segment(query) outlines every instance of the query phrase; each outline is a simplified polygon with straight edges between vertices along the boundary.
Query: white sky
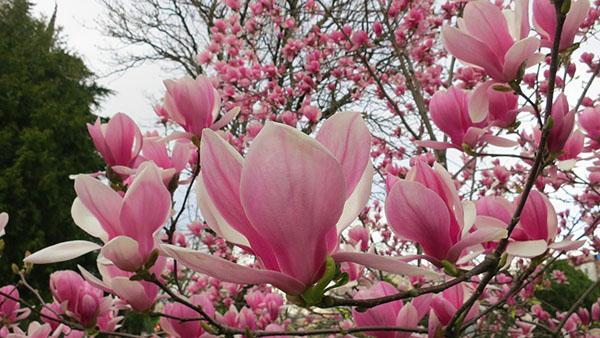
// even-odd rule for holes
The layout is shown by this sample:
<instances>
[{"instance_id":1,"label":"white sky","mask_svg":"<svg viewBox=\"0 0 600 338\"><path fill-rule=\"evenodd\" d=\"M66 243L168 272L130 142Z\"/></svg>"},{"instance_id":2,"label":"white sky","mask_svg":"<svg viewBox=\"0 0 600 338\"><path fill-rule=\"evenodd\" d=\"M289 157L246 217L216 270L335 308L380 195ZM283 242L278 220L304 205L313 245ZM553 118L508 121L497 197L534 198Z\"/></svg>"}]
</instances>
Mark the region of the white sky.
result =
<instances>
[{"instance_id":1,"label":"white sky","mask_svg":"<svg viewBox=\"0 0 600 338\"><path fill-rule=\"evenodd\" d=\"M118 112L124 112L131 116L144 127L151 127L156 120L152 108L152 103L163 95L162 81L168 78L177 77L181 74L167 73L155 64L146 64L127 71L123 74L106 76L113 70L110 64L112 56L110 52L105 50L108 46L117 45L115 41L104 36L101 32L101 28L97 21L104 13L102 6L95 0L30 0L33 5L33 12L36 17L44 16L49 18L54 8L55 3L58 3L57 24L63 28L62 37L65 41L68 48L82 58L90 69L99 76L98 83L116 92L104 100L101 106L95 113L102 116L111 116Z\"/></svg>"}]
</instances>

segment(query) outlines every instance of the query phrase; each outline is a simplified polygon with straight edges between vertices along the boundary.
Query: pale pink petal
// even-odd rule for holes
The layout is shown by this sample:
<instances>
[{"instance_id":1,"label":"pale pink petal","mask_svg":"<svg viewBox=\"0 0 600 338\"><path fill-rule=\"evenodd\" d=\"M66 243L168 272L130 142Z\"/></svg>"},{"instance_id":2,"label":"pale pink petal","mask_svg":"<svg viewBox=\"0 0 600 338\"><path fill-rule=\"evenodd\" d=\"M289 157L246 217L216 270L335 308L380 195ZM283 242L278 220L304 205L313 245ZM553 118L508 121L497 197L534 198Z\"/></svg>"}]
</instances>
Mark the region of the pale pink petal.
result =
<instances>
[{"instance_id":1,"label":"pale pink petal","mask_svg":"<svg viewBox=\"0 0 600 338\"><path fill-rule=\"evenodd\" d=\"M560 50L563 50L569 47L573 42L576 35L579 30L579 28L585 19L590 8L590 4L588 0L579 0L577 1L572 1L570 9L567 15L564 23L563 30L561 36L560 46Z\"/></svg>"},{"instance_id":2,"label":"pale pink petal","mask_svg":"<svg viewBox=\"0 0 600 338\"><path fill-rule=\"evenodd\" d=\"M118 216L122 201L122 197L116 192L96 179L88 175L78 175L75 179L75 190L82 203L96 218L111 238L121 233L121 228Z\"/></svg>"},{"instance_id":3,"label":"pale pink petal","mask_svg":"<svg viewBox=\"0 0 600 338\"><path fill-rule=\"evenodd\" d=\"M140 256L139 245L137 241L127 236L117 236L111 240L102 247L101 254L122 270L131 272L135 272L141 268L145 262L145 257Z\"/></svg>"},{"instance_id":4,"label":"pale pink petal","mask_svg":"<svg viewBox=\"0 0 600 338\"><path fill-rule=\"evenodd\" d=\"M400 310L397 317L396 324L397 326L402 327L410 328L417 327L420 320L419 314L417 310L411 303L406 303ZM394 338L407 338L412 336L412 332L397 332Z\"/></svg>"},{"instance_id":5,"label":"pale pink petal","mask_svg":"<svg viewBox=\"0 0 600 338\"><path fill-rule=\"evenodd\" d=\"M442 36L444 45L448 51L458 59L470 64L476 65L482 68L493 78L500 81L506 80L502 72L502 66L500 62L501 59L497 58L493 52L487 45L453 27L445 26L442 30Z\"/></svg>"},{"instance_id":6,"label":"pale pink petal","mask_svg":"<svg viewBox=\"0 0 600 338\"><path fill-rule=\"evenodd\" d=\"M536 37L529 37L522 40L517 41L507 52L504 58L503 75L508 79L512 79L516 78L519 69L531 56L535 54L536 50L539 48L540 42Z\"/></svg>"},{"instance_id":7,"label":"pale pink petal","mask_svg":"<svg viewBox=\"0 0 600 338\"><path fill-rule=\"evenodd\" d=\"M475 203L471 201L463 201L462 204L463 205L464 219L462 231L463 236L469 232L470 230L474 225L477 217L477 213Z\"/></svg>"},{"instance_id":8,"label":"pale pink petal","mask_svg":"<svg viewBox=\"0 0 600 338\"><path fill-rule=\"evenodd\" d=\"M323 145L296 129L282 124L267 122L250 147L242 172L240 192L243 207L251 223L272 246L282 271L308 284L319 278L318 273L325 261L326 250L325 239L328 232L335 227L341 215L346 198L344 178L340 164Z\"/></svg>"},{"instance_id":9,"label":"pale pink petal","mask_svg":"<svg viewBox=\"0 0 600 338\"><path fill-rule=\"evenodd\" d=\"M350 196L361 178L370 159L371 135L359 112L339 112L326 120L321 127L316 138L322 144L331 152L341 165L346 183L346 196Z\"/></svg>"},{"instance_id":10,"label":"pale pink petal","mask_svg":"<svg viewBox=\"0 0 600 338\"><path fill-rule=\"evenodd\" d=\"M235 107L228 112L224 115L210 127L213 130L218 130L222 128L232 121L232 120L236 118L240 111L240 107ZM219 105L215 105L216 108Z\"/></svg>"},{"instance_id":11,"label":"pale pink petal","mask_svg":"<svg viewBox=\"0 0 600 338\"><path fill-rule=\"evenodd\" d=\"M196 184L198 203L201 213L204 219L211 228L214 231L221 237L234 244L250 247L250 244L244 235L243 235L227 222L215 207L207 192L202 179L201 173Z\"/></svg>"},{"instance_id":12,"label":"pale pink petal","mask_svg":"<svg viewBox=\"0 0 600 338\"><path fill-rule=\"evenodd\" d=\"M134 310L142 312L147 310L153 306L155 299L149 296L141 282L131 281L126 277L116 277L111 280L111 289L118 297L126 301Z\"/></svg>"},{"instance_id":13,"label":"pale pink petal","mask_svg":"<svg viewBox=\"0 0 600 338\"><path fill-rule=\"evenodd\" d=\"M498 229L506 229L508 225L508 224L501 220L495 217L482 215L478 215L476 218L475 223L475 227L478 229L485 229L489 228Z\"/></svg>"},{"instance_id":14,"label":"pale pink petal","mask_svg":"<svg viewBox=\"0 0 600 338\"><path fill-rule=\"evenodd\" d=\"M519 145L518 142L503 137L497 136L496 135L486 134L480 140L487 143L498 147L511 148Z\"/></svg>"},{"instance_id":15,"label":"pale pink petal","mask_svg":"<svg viewBox=\"0 0 600 338\"><path fill-rule=\"evenodd\" d=\"M561 251L566 251L575 250L579 248L585 244L586 240L572 241L574 240L564 240L560 242L556 242L549 245L550 248Z\"/></svg>"},{"instance_id":16,"label":"pale pink petal","mask_svg":"<svg viewBox=\"0 0 600 338\"><path fill-rule=\"evenodd\" d=\"M271 246L263 237L250 223L246 215L240 199L240 183L242 172L243 158L234 148L215 132L209 129L205 129L202 135L200 160L202 171L202 180L203 184L211 203L215 210L211 212L209 208L203 208L204 213L212 213L212 217L218 217L217 212L227 224L246 238L255 254L259 256L267 268L277 269L278 265ZM223 228L223 232L231 232Z\"/></svg>"},{"instance_id":17,"label":"pale pink petal","mask_svg":"<svg viewBox=\"0 0 600 338\"><path fill-rule=\"evenodd\" d=\"M161 228L167 219L171 208L171 195L163 183L158 169L154 163L150 162L144 162L141 167L133 182L126 192L120 214L120 220L122 227L122 234L132 238L138 242L141 252L148 253L154 245L154 233Z\"/></svg>"},{"instance_id":18,"label":"pale pink petal","mask_svg":"<svg viewBox=\"0 0 600 338\"><path fill-rule=\"evenodd\" d=\"M497 59L502 59L506 52L512 46L513 39L509 32L506 19L499 8L490 2L486 1L472 1L465 6L463 16L463 21L469 33L480 41L486 43L494 53Z\"/></svg>"},{"instance_id":19,"label":"pale pink petal","mask_svg":"<svg viewBox=\"0 0 600 338\"><path fill-rule=\"evenodd\" d=\"M444 259L452 244L450 236L450 216L446 205L440 197L433 191L416 182L400 181L394 185L387 197L385 205L385 211L388 221L396 233L403 238L415 241L422 245L425 253L439 259Z\"/></svg>"},{"instance_id":20,"label":"pale pink petal","mask_svg":"<svg viewBox=\"0 0 600 338\"><path fill-rule=\"evenodd\" d=\"M103 229L101 225L96 218L83 204L79 198L75 198L71 208L71 213L74 223L87 233L102 240L104 242L108 242L108 233Z\"/></svg>"},{"instance_id":21,"label":"pale pink petal","mask_svg":"<svg viewBox=\"0 0 600 338\"><path fill-rule=\"evenodd\" d=\"M239 265L215 256L193 250L170 245L161 245L162 250L168 255L187 267L197 272L203 273L223 281L240 284L271 284L276 287L287 293L297 295L302 293L307 286L293 277L281 273L276 271L268 270L254 269Z\"/></svg>"},{"instance_id":22,"label":"pale pink petal","mask_svg":"<svg viewBox=\"0 0 600 338\"><path fill-rule=\"evenodd\" d=\"M540 255L544 253L548 248L546 241L542 240L533 240L531 241L511 241L508 245L506 251L509 254L513 256L524 257L535 257Z\"/></svg>"},{"instance_id":23,"label":"pale pink petal","mask_svg":"<svg viewBox=\"0 0 600 338\"><path fill-rule=\"evenodd\" d=\"M469 114L471 119L474 123L478 123L483 121L487 118L489 110L488 90L494 83L494 81L487 81L477 85L471 94L469 98Z\"/></svg>"},{"instance_id":24,"label":"pale pink petal","mask_svg":"<svg viewBox=\"0 0 600 338\"><path fill-rule=\"evenodd\" d=\"M458 242L450 248L447 255L447 259L452 262L455 262L460 256L463 250L475 245L490 241L498 240L506 237L508 233L506 229L504 229L489 227L491 228L484 228L478 229L466 235Z\"/></svg>"},{"instance_id":25,"label":"pale pink petal","mask_svg":"<svg viewBox=\"0 0 600 338\"><path fill-rule=\"evenodd\" d=\"M34 253L25 258L23 261L27 263L40 264L46 264L67 261L78 257L93 251L99 250L101 246L92 242L80 240L73 241L63 242L45 248Z\"/></svg>"},{"instance_id":26,"label":"pale pink petal","mask_svg":"<svg viewBox=\"0 0 600 338\"><path fill-rule=\"evenodd\" d=\"M379 256L375 254L358 252L338 252L331 255L334 260L339 263L344 262L351 262L365 266L374 269L390 273L408 276L422 276L429 279L439 279L441 275L429 269L406 263L401 261L400 257Z\"/></svg>"},{"instance_id":27,"label":"pale pink petal","mask_svg":"<svg viewBox=\"0 0 600 338\"><path fill-rule=\"evenodd\" d=\"M104 291L108 293L112 292L111 291L110 287L103 281L99 279L90 272L80 265L77 265L78 268L84 280L93 286Z\"/></svg>"},{"instance_id":28,"label":"pale pink petal","mask_svg":"<svg viewBox=\"0 0 600 338\"><path fill-rule=\"evenodd\" d=\"M344 210L336 226L338 234L339 233L352 223L364 208L370 197L374 172L373 164L370 160L364 171L362 176L351 195L349 196L344 205Z\"/></svg>"}]
</instances>

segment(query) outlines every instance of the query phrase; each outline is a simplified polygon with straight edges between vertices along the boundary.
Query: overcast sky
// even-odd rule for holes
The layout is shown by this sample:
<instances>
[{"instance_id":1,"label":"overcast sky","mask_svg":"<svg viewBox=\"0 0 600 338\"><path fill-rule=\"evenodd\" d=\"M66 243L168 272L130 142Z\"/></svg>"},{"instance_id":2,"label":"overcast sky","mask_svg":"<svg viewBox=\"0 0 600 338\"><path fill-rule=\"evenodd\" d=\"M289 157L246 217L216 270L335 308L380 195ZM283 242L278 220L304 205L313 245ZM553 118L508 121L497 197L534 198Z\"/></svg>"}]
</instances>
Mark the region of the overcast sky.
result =
<instances>
[{"instance_id":1,"label":"overcast sky","mask_svg":"<svg viewBox=\"0 0 600 338\"><path fill-rule=\"evenodd\" d=\"M166 73L157 65L148 64L129 70L123 74L107 76L113 68L108 64L111 60L111 53L102 49L116 45L115 41L104 36L101 32L97 21L103 14L103 7L95 0L56 0L58 5L57 24L63 28L62 36L70 50L81 56L90 69L99 76L98 83L116 92L105 99L96 114L104 116L110 116L118 112L124 112L130 115L143 126L151 126L155 120L151 105L154 99L161 97L163 92L162 80L173 77L178 77L180 74ZM43 16L50 17L54 8L55 0L32 0L34 16L39 17Z\"/></svg>"}]
</instances>

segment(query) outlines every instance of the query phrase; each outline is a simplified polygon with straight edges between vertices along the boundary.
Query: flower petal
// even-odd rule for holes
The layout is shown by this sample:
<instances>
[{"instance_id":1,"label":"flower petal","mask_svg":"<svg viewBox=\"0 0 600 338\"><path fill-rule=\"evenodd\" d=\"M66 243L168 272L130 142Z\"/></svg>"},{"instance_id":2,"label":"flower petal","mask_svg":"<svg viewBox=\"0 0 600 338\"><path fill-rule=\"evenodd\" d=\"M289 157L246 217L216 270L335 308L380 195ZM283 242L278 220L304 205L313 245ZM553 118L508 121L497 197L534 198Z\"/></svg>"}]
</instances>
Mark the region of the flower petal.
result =
<instances>
[{"instance_id":1,"label":"flower petal","mask_svg":"<svg viewBox=\"0 0 600 338\"><path fill-rule=\"evenodd\" d=\"M63 242L45 248L34 253L24 259L24 262L36 264L46 264L67 261L78 257L101 248L101 246L92 242L80 240L73 241Z\"/></svg>"},{"instance_id":2,"label":"flower petal","mask_svg":"<svg viewBox=\"0 0 600 338\"><path fill-rule=\"evenodd\" d=\"M471 120L475 123L483 122L487 118L489 111L489 107L488 90L494 83L494 81L486 81L486 82L478 84L471 94L469 98L468 109Z\"/></svg>"},{"instance_id":3,"label":"flower petal","mask_svg":"<svg viewBox=\"0 0 600 338\"><path fill-rule=\"evenodd\" d=\"M321 143L331 152L341 165L346 184L346 195L350 196L359 182L370 159L371 135L366 125L358 112L341 112L335 114L326 120L321 127L316 138Z\"/></svg>"},{"instance_id":4,"label":"flower petal","mask_svg":"<svg viewBox=\"0 0 600 338\"><path fill-rule=\"evenodd\" d=\"M217 232L217 235L234 244L250 247L248 240L238 231L228 223L215 207L207 192L202 179L201 172L196 184L196 188L199 208L204 219L213 231Z\"/></svg>"},{"instance_id":5,"label":"flower petal","mask_svg":"<svg viewBox=\"0 0 600 338\"><path fill-rule=\"evenodd\" d=\"M84 205L79 198L75 198L72 205L71 210L71 214L74 221L79 227L87 233L102 240L104 242L108 242L108 233L103 229L101 225L91 212Z\"/></svg>"},{"instance_id":6,"label":"flower petal","mask_svg":"<svg viewBox=\"0 0 600 338\"><path fill-rule=\"evenodd\" d=\"M490 241L497 240L501 239L507 236L508 233L506 229L496 228L491 227L489 228L478 229L475 231L470 233L465 236L458 242L449 249L447 257L448 261L455 262L459 258L463 250L475 245Z\"/></svg>"},{"instance_id":7,"label":"flower petal","mask_svg":"<svg viewBox=\"0 0 600 338\"><path fill-rule=\"evenodd\" d=\"M400 257L394 257L380 256L375 254L358 252L338 252L331 255L334 260L339 263L344 262L351 262L375 269L390 273L408 276L422 276L431 279L439 279L441 275L429 269L406 263L401 261Z\"/></svg>"},{"instance_id":8,"label":"flower petal","mask_svg":"<svg viewBox=\"0 0 600 338\"><path fill-rule=\"evenodd\" d=\"M5 233L5 228L9 220L9 216L6 212L2 212L1 214L0 212L0 237L4 235Z\"/></svg>"},{"instance_id":9,"label":"flower petal","mask_svg":"<svg viewBox=\"0 0 600 338\"><path fill-rule=\"evenodd\" d=\"M417 242L422 245L425 253L439 259L445 259L446 254L451 245L450 230L450 216L445 203L437 194L419 183L407 181L400 181L394 185L387 197L385 205L385 213L390 224L395 232L401 237Z\"/></svg>"},{"instance_id":10,"label":"flower petal","mask_svg":"<svg viewBox=\"0 0 600 338\"><path fill-rule=\"evenodd\" d=\"M364 208L370 197L374 172L374 169L371 161L370 161L365 169L361 178L352 193L345 202L343 212L336 226L339 233L352 223Z\"/></svg>"},{"instance_id":11,"label":"flower petal","mask_svg":"<svg viewBox=\"0 0 600 338\"><path fill-rule=\"evenodd\" d=\"M544 253L548 248L546 241L542 240L534 240L530 241L511 241L508 245L506 251L509 255L523 257L535 257L540 255Z\"/></svg>"},{"instance_id":12,"label":"flower petal","mask_svg":"<svg viewBox=\"0 0 600 338\"><path fill-rule=\"evenodd\" d=\"M211 203L214 207L213 212L206 204L202 211L207 213L204 217L210 217L208 213L212 212L212 217L220 217L236 231L244 236L255 254L260 257L267 268L276 270L278 266L272 247L250 223L246 215L240 199L240 183L242 171L243 158L234 148L215 132L209 129L205 129L202 135L200 160L202 169L202 182L210 201L203 201L202 203ZM225 227L221 229L231 234Z\"/></svg>"},{"instance_id":13,"label":"flower petal","mask_svg":"<svg viewBox=\"0 0 600 338\"><path fill-rule=\"evenodd\" d=\"M122 198L119 194L98 180L88 175L78 175L75 179L74 187L78 197L82 203L96 218L111 238L121 233L121 228L118 216L118 212L121 208Z\"/></svg>"},{"instance_id":14,"label":"flower petal","mask_svg":"<svg viewBox=\"0 0 600 338\"><path fill-rule=\"evenodd\" d=\"M240 107L235 107L222 116L219 120L214 123L210 128L213 130L218 130L222 128L232 121L232 120L236 118L240 111ZM219 106L215 104L215 108Z\"/></svg>"},{"instance_id":15,"label":"flower petal","mask_svg":"<svg viewBox=\"0 0 600 338\"><path fill-rule=\"evenodd\" d=\"M119 219L121 223L122 231L119 235L125 235L137 241L140 247L140 252L147 253L154 247L154 234L166 221L171 209L171 195L163 183L158 167L152 162L144 162L130 187L128 189L124 197Z\"/></svg>"},{"instance_id":16,"label":"flower petal","mask_svg":"<svg viewBox=\"0 0 600 338\"><path fill-rule=\"evenodd\" d=\"M531 56L535 54L536 50L539 48L540 42L537 38L532 36L518 41L508 50L504 58L503 73L507 79L512 79L516 78L519 69Z\"/></svg>"},{"instance_id":17,"label":"flower petal","mask_svg":"<svg viewBox=\"0 0 600 338\"><path fill-rule=\"evenodd\" d=\"M138 242L130 237L124 236L117 236L102 247L101 254L108 259L119 268L125 271L134 272L141 268L145 262L143 257L140 254Z\"/></svg>"},{"instance_id":18,"label":"flower petal","mask_svg":"<svg viewBox=\"0 0 600 338\"><path fill-rule=\"evenodd\" d=\"M449 52L457 58L469 64L476 65L484 69L488 75L499 81L505 81L502 71L502 67L499 60L487 45L469 35L453 27L445 26L442 30L442 37L444 45Z\"/></svg>"},{"instance_id":19,"label":"flower petal","mask_svg":"<svg viewBox=\"0 0 600 338\"><path fill-rule=\"evenodd\" d=\"M282 124L267 122L250 147L242 172L240 192L243 207L254 228L270 243L277 257L281 271L294 277L309 285L320 277L317 274L325 262L326 250L325 237L330 230L334 229L342 213L346 197L346 186L340 164L323 145L296 129Z\"/></svg>"},{"instance_id":20,"label":"flower petal","mask_svg":"<svg viewBox=\"0 0 600 338\"><path fill-rule=\"evenodd\" d=\"M169 245L161 245L162 250L168 255L187 267L193 270L213 277L223 281L241 284L271 284L276 287L289 294L297 295L302 293L306 287L304 284L290 276L281 273L276 271L255 269L239 265L215 256L185 248Z\"/></svg>"},{"instance_id":21,"label":"flower petal","mask_svg":"<svg viewBox=\"0 0 600 338\"><path fill-rule=\"evenodd\" d=\"M122 299L126 301L134 310L142 312L147 310L153 306L156 299L150 298L141 282L133 281L126 277L116 277L111 280L111 286L112 292Z\"/></svg>"},{"instance_id":22,"label":"flower petal","mask_svg":"<svg viewBox=\"0 0 600 338\"><path fill-rule=\"evenodd\" d=\"M498 59L501 59L513 43L513 39L509 32L506 19L499 8L495 5L487 1L472 1L465 6L463 16L463 21L469 33L480 41L485 42L494 53Z\"/></svg>"},{"instance_id":23,"label":"flower petal","mask_svg":"<svg viewBox=\"0 0 600 338\"><path fill-rule=\"evenodd\" d=\"M564 251L568 251L577 249L587 242L584 240L575 241L571 240L563 240L563 241L550 244L549 247L556 250Z\"/></svg>"}]
</instances>

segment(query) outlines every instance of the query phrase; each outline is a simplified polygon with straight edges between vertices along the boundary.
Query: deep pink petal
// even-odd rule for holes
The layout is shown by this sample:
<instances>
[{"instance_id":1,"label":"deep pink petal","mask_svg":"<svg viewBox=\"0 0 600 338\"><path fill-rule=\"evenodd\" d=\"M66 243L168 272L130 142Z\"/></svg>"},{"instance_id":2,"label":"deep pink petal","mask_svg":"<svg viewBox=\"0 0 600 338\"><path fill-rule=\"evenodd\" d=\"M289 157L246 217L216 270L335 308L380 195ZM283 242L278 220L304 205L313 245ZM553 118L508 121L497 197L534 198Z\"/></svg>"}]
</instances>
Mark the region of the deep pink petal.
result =
<instances>
[{"instance_id":1,"label":"deep pink petal","mask_svg":"<svg viewBox=\"0 0 600 338\"><path fill-rule=\"evenodd\" d=\"M396 233L402 237L420 243L425 253L441 260L445 259L446 255L452 244L450 236L450 216L446 205L437 194L419 183L407 181L400 181L394 185L386 200L385 211L388 221Z\"/></svg>"},{"instance_id":2,"label":"deep pink petal","mask_svg":"<svg viewBox=\"0 0 600 338\"><path fill-rule=\"evenodd\" d=\"M249 151L242 171L240 192L242 204L246 214L254 227L272 246L282 272L293 276L304 283L309 284L319 278L318 273L325 261L326 249L325 237L330 230L335 227L341 215L346 198L346 188L341 166L326 148L316 141L298 130L282 124L267 123L255 139Z\"/></svg>"},{"instance_id":3,"label":"deep pink petal","mask_svg":"<svg viewBox=\"0 0 600 338\"><path fill-rule=\"evenodd\" d=\"M154 233L161 228L168 216L171 208L171 195L163 183L158 168L151 162L145 162L140 169L133 182L127 191L123 200L123 204L119 218L121 222L123 234L137 241L140 247L140 251L145 254L152 250L154 246Z\"/></svg>"}]
</instances>

